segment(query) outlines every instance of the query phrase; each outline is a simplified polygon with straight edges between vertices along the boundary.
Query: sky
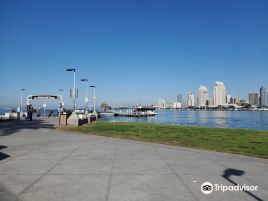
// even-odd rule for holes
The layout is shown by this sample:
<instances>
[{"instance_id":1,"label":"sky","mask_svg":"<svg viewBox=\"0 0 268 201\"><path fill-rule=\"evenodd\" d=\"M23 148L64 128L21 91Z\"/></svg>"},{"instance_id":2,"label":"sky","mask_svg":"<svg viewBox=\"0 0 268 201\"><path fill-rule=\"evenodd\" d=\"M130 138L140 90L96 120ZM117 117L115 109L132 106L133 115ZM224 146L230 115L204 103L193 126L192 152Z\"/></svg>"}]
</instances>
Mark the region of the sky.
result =
<instances>
[{"instance_id":1,"label":"sky","mask_svg":"<svg viewBox=\"0 0 268 201\"><path fill-rule=\"evenodd\" d=\"M97 103L106 102L111 105L134 104L155 104L158 99L175 100L176 93L183 94L184 98L189 91L197 95L200 84L208 87L210 98L213 94L213 86L216 80L224 82L228 94L246 99L249 92L257 92L262 85L268 86L268 0L262 0L172 0L98 0L94 1L64 0L0 0L0 106L4 107L20 105L20 89L25 87L24 102L27 95L46 94L60 94L59 89L64 89L65 106L71 105L69 90L72 86L73 76L71 72L65 72L66 68L72 67L77 69L76 77L79 90L78 106L82 106L85 93L85 84L79 80L86 77L90 83L96 86ZM92 88L88 94L92 96Z\"/></svg>"}]
</instances>

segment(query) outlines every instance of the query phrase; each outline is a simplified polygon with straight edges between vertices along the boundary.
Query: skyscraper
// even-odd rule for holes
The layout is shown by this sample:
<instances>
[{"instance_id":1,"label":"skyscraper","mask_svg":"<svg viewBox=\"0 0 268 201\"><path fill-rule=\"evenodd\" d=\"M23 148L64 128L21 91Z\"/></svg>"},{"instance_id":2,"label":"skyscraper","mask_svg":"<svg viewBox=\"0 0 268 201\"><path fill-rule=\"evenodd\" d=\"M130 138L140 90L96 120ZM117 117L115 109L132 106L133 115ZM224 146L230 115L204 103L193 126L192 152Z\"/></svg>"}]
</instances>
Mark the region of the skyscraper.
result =
<instances>
[{"instance_id":1,"label":"skyscraper","mask_svg":"<svg viewBox=\"0 0 268 201\"><path fill-rule=\"evenodd\" d=\"M200 86L199 88L198 101L198 105L201 107L205 107L208 99L208 90L206 86Z\"/></svg>"},{"instance_id":2,"label":"skyscraper","mask_svg":"<svg viewBox=\"0 0 268 201\"><path fill-rule=\"evenodd\" d=\"M229 104L231 103L231 95L227 95L226 98L226 103Z\"/></svg>"},{"instance_id":3,"label":"skyscraper","mask_svg":"<svg viewBox=\"0 0 268 201\"><path fill-rule=\"evenodd\" d=\"M260 89L260 106L263 107L267 107L268 105L268 92L267 88L262 86Z\"/></svg>"},{"instance_id":4,"label":"skyscraper","mask_svg":"<svg viewBox=\"0 0 268 201\"><path fill-rule=\"evenodd\" d=\"M188 96L187 106L194 106L194 95L190 92L189 91Z\"/></svg>"},{"instance_id":5,"label":"skyscraper","mask_svg":"<svg viewBox=\"0 0 268 201\"><path fill-rule=\"evenodd\" d=\"M182 97L183 99L182 95L183 94L176 94L176 102L182 103Z\"/></svg>"},{"instance_id":6,"label":"skyscraper","mask_svg":"<svg viewBox=\"0 0 268 201\"><path fill-rule=\"evenodd\" d=\"M258 92L252 92L254 93L249 93L248 96L249 104L252 105L258 106L259 105L260 93Z\"/></svg>"},{"instance_id":7,"label":"skyscraper","mask_svg":"<svg viewBox=\"0 0 268 201\"><path fill-rule=\"evenodd\" d=\"M226 90L223 82L216 81L214 87L214 106L218 107L220 105L225 105L226 103Z\"/></svg>"}]
</instances>

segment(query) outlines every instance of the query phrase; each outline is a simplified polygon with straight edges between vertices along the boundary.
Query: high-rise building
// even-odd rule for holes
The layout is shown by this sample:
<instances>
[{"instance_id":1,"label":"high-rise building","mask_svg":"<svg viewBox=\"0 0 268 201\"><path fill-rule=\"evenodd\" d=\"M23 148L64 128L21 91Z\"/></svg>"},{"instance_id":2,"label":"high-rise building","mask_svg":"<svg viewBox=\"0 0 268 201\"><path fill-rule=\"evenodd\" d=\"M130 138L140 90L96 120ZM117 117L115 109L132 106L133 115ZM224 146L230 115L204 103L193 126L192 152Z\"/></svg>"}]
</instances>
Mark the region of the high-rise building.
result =
<instances>
[{"instance_id":1,"label":"high-rise building","mask_svg":"<svg viewBox=\"0 0 268 201\"><path fill-rule=\"evenodd\" d=\"M187 106L194 106L194 96L190 91L188 94Z\"/></svg>"},{"instance_id":2,"label":"high-rise building","mask_svg":"<svg viewBox=\"0 0 268 201\"><path fill-rule=\"evenodd\" d=\"M166 101L164 100L158 100L158 104L157 104L160 109L165 109L166 107Z\"/></svg>"},{"instance_id":3,"label":"high-rise building","mask_svg":"<svg viewBox=\"0 0 268 201\"><path fill-rule=\"evenodd\" d=\"M265 103L265 107L268 107L268 90L266 90L264 94L265 94L266 99L264 100L266 100Z\"/></svg>"},{"instance_id":4,"label":"high-rise building","mask_svg":"<svg viewBox=\"0 0 268 201\"><path fill-rule=\"evenodd\" d=\"M182 103L182 98L183 100L182 94L176 94L176 102Z\"/></svg>"},{"instance_id":5,"label":"high-rise building","mask_svg":"<svg viewBox=\"0 0 268 201\"><path fill-rule=\"evenodd\" d=\"M226 98L226 103L229 104L231 103L231 95L227 95Z\"/></svg>"},{"instance_id":6,"label":"high-rise building","mask_svg":"<svg viewBox=\"0 0 268 201\"><path fill-rule=\"evenodd\" d=\"M262 86L260 89L260 97L259 101L260 100L259 102L261 107L267 107L268 105L268 92L267 88Z\"/></svg>"},{"instance_id":7,"label":"high-rise building","mask_svg":"<svg viewBox=\"0 0 268 201\"><path fill-rule=\"evenodd\" d=\"M229 104L234 104L234 97L230 97L230 101Z\"/></svg>"},{"instance_id":8,"label":"high-rise building","mask_svg":"<svg viewBox=\"0 0 268 201\"><path fill-rule=\"evenodd\" d=\"M208 105L209 107L213 107L214 105L214 100L213 99L209 99L208 101Z\"/></svg>"},{"instance_id":9,"label":"high-rise building","mask_svg":"<svg viewBox=\"0 0 268 201\"><path fill-rule=\"evenodd\" d=\"M249 93L248 96L249 104L252 105L258 106L259 105L260 93L258 92L252 92L254 93Z\"/></svg>"},{"instance_id":10,"label":"high-rise building","mask_svg":"<svg viewBox=\"0 0 268 201\"><path fill-rule=\"evenodd\" d=\"M208 99L208 90L206 86L201 86L199 87L198 100L198 105L201 107L205 107Z\"/></svg>"},{"instance_id":11,"label":"high-rise building","mask_svg":"<svg viewBox=\"0 0 268 201\"><path fill-rule=\"evenodd\" d=\"M220 82L216 81L214 87L214 106L218 107L220 105L225 105L226 103L226 90L223 82Z\"/></svg>"},{"instance_id":12,"label":"high-rise building","mask_svg":"<svg viewBox=\"0 0 268 201\"><path fill-rule=\"evenodd\" d=\"M234 100L234 104L235 104L239 105L240 103L240 97L234 97L233 100Z\"/></svg>"}]
</instances>

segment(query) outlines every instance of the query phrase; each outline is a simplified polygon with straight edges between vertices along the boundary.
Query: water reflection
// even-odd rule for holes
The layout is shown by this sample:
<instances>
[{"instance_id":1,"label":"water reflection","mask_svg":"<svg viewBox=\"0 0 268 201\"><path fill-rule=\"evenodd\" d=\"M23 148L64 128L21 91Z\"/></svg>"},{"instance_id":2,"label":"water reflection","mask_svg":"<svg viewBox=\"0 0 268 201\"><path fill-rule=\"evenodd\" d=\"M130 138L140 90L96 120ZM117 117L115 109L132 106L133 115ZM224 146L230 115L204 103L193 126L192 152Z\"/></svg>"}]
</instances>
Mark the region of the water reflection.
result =
<instances>
[{"instance_id":1,"label":"water reflection","mask_svg":"<svg viewBox=\"0 0 268 201\"><path fill-rule=\"evenodd\" d=\"M251 129L268 130L268 112L264 111L197 111L163 110L158 110L156 117L144 118L122 117L108 117L101 120L108 121L131 122L155 123L164 124L190 125L204 126L221 127L240 128Z\"/></svg>"},{"instance_id":2,"label":"water reflection","mask_svg":"<svg viewBox=\"0 0 268 201\"><path fill-rule=\"evenodd\" d=\"M226 119L228 112L224 111L214 111L214 118L215 124L219 126L220 127L226 127Z\"/></svg>"},{"instance_id":3,"label":"water reflection","mask_svg":"<svg viewBox=\"0 0 268 201\"><path fill-rule=\"evenodd\" d=\"M208 116L207 111L201 111L197 113L199 114L199 120L202 125L206 125L208 121Z\"/></svg>"},{"instance_id":4,"label":"water reflection","mask_svg":"<svg viewBox=\"0 0 268 201\"><path fill-rule=\"evenodd\" d=\"M194 123L195 119L194 111L188 111L187 114L187 119L189 123L190 124Z\"/></svg>"}]
</instances>

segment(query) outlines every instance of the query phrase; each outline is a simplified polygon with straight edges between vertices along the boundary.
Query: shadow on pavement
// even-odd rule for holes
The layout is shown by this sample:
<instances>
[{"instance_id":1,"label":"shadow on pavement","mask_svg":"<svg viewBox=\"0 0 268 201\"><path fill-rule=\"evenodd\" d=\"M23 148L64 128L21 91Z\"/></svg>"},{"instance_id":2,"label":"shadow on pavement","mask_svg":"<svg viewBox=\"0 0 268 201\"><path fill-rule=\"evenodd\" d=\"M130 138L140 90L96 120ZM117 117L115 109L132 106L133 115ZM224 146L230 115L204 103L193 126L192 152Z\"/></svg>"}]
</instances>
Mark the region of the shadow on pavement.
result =
<instances>
[{"instance_id":1,"label":"shadow on pavement","mask_svg":"<svg viewBox=\"0 0 268 201\"><path fill-rule=\"evenodd\" d=\"M3 153L0 151L0 156L0 161L5 159L9 157L11 156L9 155L8 155L4 153ZM6 147L8 146L1 145L0 144L0 150L1 150L2 149L8 148Z\"/></svg>"},{"instance_id":2,"label":"shadow on pavement","mask_svg":"<svg viewBox=\"0 0 268 201\"><path fill-rule=\"evenodd\" d=\"M236 169L231 169L227 168L229 169L225 169L223 174L222 177L229 181L231 183L237 186L238 184L229 178L232 176L241 176L245 174L245 171ZM248 191L243 191L247 194L255 199L259 201L263 201L263 200L252 193Z\"/></svg>"},{"instance_id":3,"label":"shadow on pavement","mask_svg":"<svg viewBox=\"0 0 268 201\"><path fill-rule=\"evenodd\" d=\"M32 121L24 120L15 120L0 122L0 136L5 136L17 133L18 132L23 129L33 129L50 128L54 128L54 124L52 123L50 123L41 119L37 119Z\"/></svg>"},{"instance_id":4,"label":"shadow on pavement","mask_svg":"<svg viewBox=\"0 0 268 201\"><path fill-rule=\"evenodd\" d=\"M0 184L0 200L3 201L10 201L17 200L17 196L12 193L7 189L1 185L1 182Z\"/></svg>"}]
</instances>

